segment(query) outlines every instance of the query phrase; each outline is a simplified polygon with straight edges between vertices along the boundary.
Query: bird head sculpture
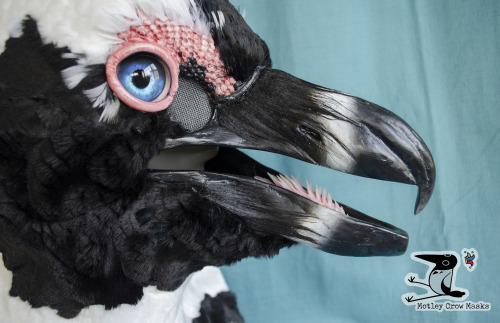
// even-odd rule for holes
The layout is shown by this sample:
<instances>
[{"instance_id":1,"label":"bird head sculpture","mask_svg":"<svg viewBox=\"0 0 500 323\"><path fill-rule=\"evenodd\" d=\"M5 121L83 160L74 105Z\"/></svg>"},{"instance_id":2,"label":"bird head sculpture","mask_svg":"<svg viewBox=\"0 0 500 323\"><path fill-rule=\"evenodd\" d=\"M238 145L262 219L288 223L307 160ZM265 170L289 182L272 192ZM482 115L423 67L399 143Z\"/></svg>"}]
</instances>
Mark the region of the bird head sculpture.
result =
<instances>
[{"instance_id":1,"label":"bird head sculpture","mask_svg":"<svg viewBox=\"0 0 500 323\"><path fill-rule=\"evenodd\" d=\"M46 1L6 0L0 6L0 248L6 268L13 273L11 293L35 307L48 306L58 310L63 317L73 317L89 305L100 304L110 307L138 302L144 286L155 286L161 290L176 290L190 274L210 265L221 266L249 257L273 256L282 248L299 242L328 252L347 256L387 256L403 254L407 245L407 232L333 201L327 193L316 190L263 165L237 150L241 148L269 151L342 172L365 177L417 185L419 189L415 211L423 210L432 193L435 175L432 157L424 142L403 120L381 107L351 95L314 85L272 68L268 48L227 0L132 0Z\"/></svg>"}]
</instances>

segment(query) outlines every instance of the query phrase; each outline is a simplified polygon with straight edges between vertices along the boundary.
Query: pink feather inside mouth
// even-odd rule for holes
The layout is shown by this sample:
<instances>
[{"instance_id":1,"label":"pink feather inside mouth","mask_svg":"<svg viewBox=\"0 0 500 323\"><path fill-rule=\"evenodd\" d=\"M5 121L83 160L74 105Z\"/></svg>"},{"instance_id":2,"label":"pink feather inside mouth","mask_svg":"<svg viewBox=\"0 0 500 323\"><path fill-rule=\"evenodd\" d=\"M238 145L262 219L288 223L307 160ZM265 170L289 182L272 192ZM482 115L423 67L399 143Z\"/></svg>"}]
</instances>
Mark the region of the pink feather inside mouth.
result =
<instances>
[{"instance_id":1,"label":"pink feather inside mouth","mask_svg":"<svg viewBox=\"0 0 500 323\"><path fill-rule=\"evenodd\" d=\"M255 179L269 184L273 184L277 186L293 192L299 195L309 199L316 203L320 204L340 213L344 215L348 216L345 212L342 206L341 206L335 201L331 199L331 194L317 186L313 190L311 183L306 179L306 188L303 187L300 182L296 177L280 174L277 177L269 173L267 174L271 180L261 177L255 176Z\"/></svg>"}]
</instances>

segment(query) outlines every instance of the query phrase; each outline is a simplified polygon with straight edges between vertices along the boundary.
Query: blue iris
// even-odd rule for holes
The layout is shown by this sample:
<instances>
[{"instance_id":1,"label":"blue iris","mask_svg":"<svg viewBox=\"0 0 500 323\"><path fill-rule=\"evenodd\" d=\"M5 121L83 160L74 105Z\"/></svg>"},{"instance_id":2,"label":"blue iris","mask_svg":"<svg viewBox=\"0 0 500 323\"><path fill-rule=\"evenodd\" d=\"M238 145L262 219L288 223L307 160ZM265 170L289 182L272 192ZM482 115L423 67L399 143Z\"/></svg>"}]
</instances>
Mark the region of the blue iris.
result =
<instances>
[{"instance_id":1,"label":"blue iris","mask_svg":"<svg viewBox=\"0 0 500 323\"><path fill-rule=\"evenodd\" d=\"M155 56L140 53L126 58L117 66L117 75L120 82L125 89L133 96L141 100L149 102L153 101L159 97L165 89L166 79L165 66L160 59Z\"/></svg>"}]
</instances>

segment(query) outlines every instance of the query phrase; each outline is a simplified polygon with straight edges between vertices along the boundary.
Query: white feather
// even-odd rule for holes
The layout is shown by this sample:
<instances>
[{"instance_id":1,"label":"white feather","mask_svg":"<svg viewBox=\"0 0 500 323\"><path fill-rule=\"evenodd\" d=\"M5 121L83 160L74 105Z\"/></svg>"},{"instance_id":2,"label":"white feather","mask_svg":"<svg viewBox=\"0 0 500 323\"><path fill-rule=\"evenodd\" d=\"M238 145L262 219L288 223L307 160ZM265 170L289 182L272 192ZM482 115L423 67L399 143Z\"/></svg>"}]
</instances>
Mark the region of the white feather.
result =
<instances>
[{"instance_id":1,"label":"white feather","mask_svg":"<svg viewBox=\"0 0 500 323\"><path fill-rule=\"evenodd\" d=\"M222 12L221 11L217 11L217 13L212 11L211 14L213 20L216 28L220 30L221 32L225 22L225 18Z\"/></svg>"},{"instance_id":2,"label":"white feather","mask_svg":"<svg viewBox=\"0 0 500 323\"><path fill-rule=\"evenodd\" d=\"M89 64L101 64L105 63L109 54L117 43L122 42L117 37L117 33L125 31L132 26L142 24L142 18L138 14L139 10L150 19L157 18L163 20L167 17L179 24L198 29L202 34L210 35L210 24L196 3L191 0L97 0L75 1L47 0L0 0L0 54L4 49L4 43L10 36L9 27L17 24L25 17L29 15L37 21L40 33L45 43L53 43L60 47L68 46L72 52L85 54Z\"/></svg>"},{"instance_id":3,"label":"white feather","mask_svg":"<svg viewBox=\"0 0 500 323\"><path fill-rule=\"evenodd\" d=\"M83 92L89 99L93 104L93 107L96 108L103 106L105 103L107 96L108 87L107 83L102 83L102 84L96 87L91 89L85 90Z\"/></svg>"},{"instance_id":4,"label":"white feather","mask_svg":"<svg viewBox=\"0 0 500 323\"><path fill-rule=\"evenodd\" d=\"M200 305L206 294L212 297L229 290L219 269L215 267L206 267L201 271L191 274L179 288L172 292L159 291L154 287L147 287L143 289L144 295L137 305L122 305L107 312L102 305L93 305L83 310L76 318L69 320L57 316L56 311L46 307L34 309L26 302L22 301L17 297L9 297L8 293L12 279L11 271L6 270L0 257L0 322L33 323L49 322L54 323L88 323L95 322L118 323L140 323L144 322L167 323L173 322L180 323L190 322L200 314Z\"/></svg>"},{"instance_id":5,"label":"white feather","mask_svg":"<svg viewBox=\"0 0 500 323\"><path fill-rule=\"evenodd\" d=\"M222 11L217 11L218 15L220 27L222 29L225 23L225 19L224 15Z\"/></svg>"},{"instance_id":6,"label":"white feather","mask_svg":"<svg viewBox=\"0 0 500 323\"><path fill-rule=\"evenodd\" d=\"M83 65L84 63L82 55L80 55L73 53L64 53L60 56L65 59L77 59L82 62Z\"/></svg>"},{"instance_id":7,"label":"white feather","mask_svg":"<svg viewBox=\"0 0 500 323\"><path fill-rule=\"evenodd\" d=\"M118 115L120 104L120 102L115 96L113 100L106 100L105 104L104 105L104 109L99 120L99 121L112 123L117 115Z\"/></svg>"},{"instance_id":8,"label":"white feather","mask_svg":"<svg viewBox=\"0 0 500 323\"><path fill-rule=\"evenodd\" d=\"M9 29L9 36L13 38L19 38L22 34L22 19L18 19L11 22L8 31Z\"/></svg>"},{"instance_id":9,"label":"white feather","mask_svg":"<svg viewBox=\"0 0 500 323\"><path fill-rule=\"evenodd\" d=\"M119 111L120 103L119 99L112 93L107 83L104 83L92 89L84 90L83 92L92 103L94 108L98 108L102 107L104 108L99 121L106 122L112 122L117 115ZM108 99L111 95L112 99Z\"/></svg>"},{"instance_id":10,"label":"white feather","mask_svg":"<svg viewBox=\"0 0 500 323\"><path fill-rule=\"evenodd\" d=\"M212 11L211 14L214 21L215 25L217 29L220 29L220 25L218 21L218 19L215 13L215 12Z\"/></svg>"},{"instance_id":11,"label":"white feather","mask_svg":"<svg viewBox=\"0 0 500 323\"><path fill-rule=\"evenodd\" d=\"M62 77L65 84L69 89L73 89L74 88L87 76L88 72L88 68L84 65L77 64L77 65L72 66L62 71L61 72ZM70 55L66 55L64 56L68 56Z\"/></svg>"}]
</instances>

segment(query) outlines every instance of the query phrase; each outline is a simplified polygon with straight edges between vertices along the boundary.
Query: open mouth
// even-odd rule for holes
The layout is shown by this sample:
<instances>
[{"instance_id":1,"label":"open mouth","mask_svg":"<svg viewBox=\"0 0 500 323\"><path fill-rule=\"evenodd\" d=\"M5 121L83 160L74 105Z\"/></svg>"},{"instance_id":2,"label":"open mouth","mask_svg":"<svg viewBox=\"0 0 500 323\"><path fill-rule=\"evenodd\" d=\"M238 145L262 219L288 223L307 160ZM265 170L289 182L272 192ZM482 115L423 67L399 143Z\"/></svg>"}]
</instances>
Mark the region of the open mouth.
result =
<instances>
[{"instance_id":1,"label":"open mouth","mask_svg":"<svg viewBox=\"0 0 500 323\"><path fill-rule=\"evenodd\" d=\"M149 179L157 185L169 185L181 193L192 192L199 201L205 201L237 217L257 234L282 237L332 253L355 256L389 256L404 253L409 239L406 232L389 224L370 217L350 207L337 202L326 192L301 183L259 163L242 152L238 148L258 150L284 155L319 166L359 176L416 185L419 189L414 213L420 212L428 202L433 190L435 175L434 164L430 152L419 136L401 119L387 110L370 102L336 91L323 88L303 81L283 72L267 68L259 68L251 80L232 96L211 102L213 112L208 122L202 127L181 133L175 137L165 139L164 151L150 161Z\"/></svg>"},{"instance_id":2,"label":"open mouth","mask_svg":"<svg viewBox=\"0 0 500 323\"><path fill-rule=\"evenodd\" d=\"M188 147L162 151L151 159L147 168L153 171L205 171L207 162L216 157L219 151L219 147L211 146L201 146L199 147ZM305 188L296 177L277 173L276 171L269 169L265 178L258 175L253 176L254 179L267 184L276 186L292 192L300 196L331 209L344 215L348 216L343 208L337 201L333 200L331 194L317 186L314 187L307 179ZM249 165L255 170L260 169L259 173L267 171L264 167L247 156L246 167L242 167L242 163L238 169L234 164L226 173L233 169L232 175L239 175L248 177L252 177L251 173L243 173L245 169L253 169ZM209 170L213 168L214 160L208 164ZM234 151L233 155L243 153ZM230 148L223 148L227 150Z\"/></svg>"},{"instance_id":3,"label":"open mouth","mask_svg":"<svg viewBox=\"0 0 500 323\"><path fill-rule=\"evenodd\" d=\"M150 161L148 174L149 178L163 185L187 185L199 193L200 197L214 201L221 207L231 211L237 216L243 219L251 227L262 233L285 237L291 240L331 253L354 256L390 256L402 254L407 250L408 236L405 231L386 223L370 217L352 208L337 202L326 191L307 183L305 188L297 181L259 163L237 149L228 147L204 146L196 146L164 150Z\"/></svg>"}]
</instances>

